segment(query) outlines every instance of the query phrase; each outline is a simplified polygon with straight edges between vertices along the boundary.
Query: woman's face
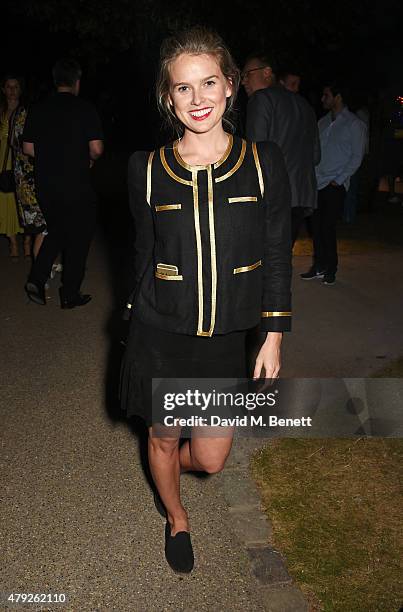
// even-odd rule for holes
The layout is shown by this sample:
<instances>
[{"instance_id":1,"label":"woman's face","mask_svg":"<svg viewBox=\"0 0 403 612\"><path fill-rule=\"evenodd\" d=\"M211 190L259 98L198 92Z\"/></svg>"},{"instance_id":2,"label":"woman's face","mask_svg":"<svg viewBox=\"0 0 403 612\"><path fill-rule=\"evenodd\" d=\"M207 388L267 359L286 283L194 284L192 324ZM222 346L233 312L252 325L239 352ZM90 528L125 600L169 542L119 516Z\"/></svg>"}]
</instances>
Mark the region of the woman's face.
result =
<instances>
[{"instance_id":1,"label":"woman's face","mask_svg":"<svg viewBox=\"0 0 403 612\"><path fill-rule=\"evenodd\" d=\"M231 93L231 85L223 74L219 65L213 56L205 54L198 55L182 54L170 65L170 89L169 102L174 107L174 111L178 119L184 124L185 128L197 133L204 133L208 132L221 123L222 117L226 109L226 102Z\"/></svg>"},{"instance_id":2,"label":"woman's face","mask_svg":"<svg viewBox=\"0 0 403 612\"><path fill-rule=\"evenodd\" d=\"M3 92L7 100L8 101L19 100L21 92L20 84L17 79L8 79L5 83L3 88Z\"/></svg>"}]
</instances>

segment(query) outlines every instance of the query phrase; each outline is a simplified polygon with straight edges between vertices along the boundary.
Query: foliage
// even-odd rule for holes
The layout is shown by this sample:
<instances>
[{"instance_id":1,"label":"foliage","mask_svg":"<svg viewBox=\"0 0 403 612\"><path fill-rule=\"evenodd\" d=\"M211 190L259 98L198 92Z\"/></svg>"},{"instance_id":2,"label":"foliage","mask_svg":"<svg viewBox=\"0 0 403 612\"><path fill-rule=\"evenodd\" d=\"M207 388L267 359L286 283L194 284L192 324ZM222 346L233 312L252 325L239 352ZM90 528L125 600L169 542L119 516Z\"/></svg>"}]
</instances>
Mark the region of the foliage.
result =
<instances>
[{"instance_id":1,"label":"foliage","mask_svg":"<svg viewBox=\"0 0 403 612\"><path fill-rule=\"evenodd\" d=\"M9 10L35 22L46 24L50 32L67 32L76 35L78 49L83 50L99 58L106 59L117 52L133 48L143 52L149 49L170 31L196 23L204 23L220 30L236 54L242 54L253 48L293 49L310 47L337 48L347 44L351 37L366 36L377 19L377 11L369 0L358 0L353 3L346 0L340 0L336 7L333 3L318 3L311 0L300 1L278 0L272 1L250 0L247 4L242 0L234 0L230 3L201 0L176 0L170 3L163 0L36 0L21 0L17 3L8 0Z\"/></svg>"}]
</instances>

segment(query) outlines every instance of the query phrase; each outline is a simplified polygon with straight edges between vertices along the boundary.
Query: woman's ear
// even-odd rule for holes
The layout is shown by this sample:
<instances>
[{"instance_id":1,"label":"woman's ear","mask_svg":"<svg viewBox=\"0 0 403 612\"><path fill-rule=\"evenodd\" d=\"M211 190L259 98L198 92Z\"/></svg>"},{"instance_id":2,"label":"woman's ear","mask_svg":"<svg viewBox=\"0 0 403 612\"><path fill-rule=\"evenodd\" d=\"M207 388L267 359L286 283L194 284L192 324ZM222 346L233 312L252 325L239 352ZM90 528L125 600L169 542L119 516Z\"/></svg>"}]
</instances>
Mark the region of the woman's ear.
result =
<instances>
[{"instance_id":1,"label":"woman's ear","mask_svg":"<svg viewBox=\"0 0 403 612\"><path fill-rule=\"evenodd\" d=\"M227 76L226 81L227 85L226 86L226 96L227 98L231 97L233 89L233 82L231 78Z\"/></svg>"},{"instance_id":2,"label":"woman's ear","mask_svg":"<svg viewBox=\"0 0 403 612\"><path fill-rule=\"evenodd\" d=\"M263 75L266 80L270 80L272 77L273 72L271 67L270 66L266 66L263 70Z\"/></svg>"}]
</instances>

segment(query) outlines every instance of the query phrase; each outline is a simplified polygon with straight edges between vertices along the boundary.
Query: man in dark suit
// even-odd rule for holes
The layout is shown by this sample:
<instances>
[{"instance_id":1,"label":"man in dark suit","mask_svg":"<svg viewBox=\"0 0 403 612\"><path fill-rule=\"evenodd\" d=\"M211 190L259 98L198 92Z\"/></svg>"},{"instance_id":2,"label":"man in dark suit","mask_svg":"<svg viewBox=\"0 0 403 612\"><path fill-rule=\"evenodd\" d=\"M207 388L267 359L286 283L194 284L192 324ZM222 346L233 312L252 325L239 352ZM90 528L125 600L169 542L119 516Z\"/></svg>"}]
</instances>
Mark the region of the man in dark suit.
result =
<instances>
[{"instance_id":1,"label":"man in dark suit","mask_svg":"<svg viewBox=\"0 0 403 612\"><path fill-rule=\"evenodd\" d=\"M317 206L317 187L314 167L320 162L320 144L317 123L313 109L303 97L277 84L272 62L264 55L250 56L246 62L242 74L242 81L249 99L247 110L246 137L252 141L273 141L279 146L283 153L291 185L292 199L292 244L296 240L301 222L305 217L310 215Z\"/></svg>"},{"instance_id":2,"label":"man in dark suit","mask_svg":"<svg viewBox=\"0 0 403 612\"><path fill-rule=\"evenodd\" d=\"M288 90L295 93L299 93L301 81L301 77L297 70L292 71L288 70L282 72L279 76L279 80L280 84Z\"/></svg>"},{"instance_id":3,"label":"man in dark suit","mask_svg":"<svg viewBox=\"0 0 403 612\"><path fill-rule=\"evenodd\" d=\"M72 308L86 304L92 299L89 294L81 294L80 289L85 271L85 265L95 225L95 211L96 196L91 184L90 167L103 153L103 135L100 120L94 107L88 102L79 98L81 67L73 60L60 60L52 71L57 92L32 108L28 114L23 136L25 153L35 158L35 182L41 208L46 219L48 232L29 276L25 289L28 296L33 302L45 305L45 284L49 276L54 261L59 252L63 252L63 284L60 290L61 308Z\"/></svg>"}]
</instances>

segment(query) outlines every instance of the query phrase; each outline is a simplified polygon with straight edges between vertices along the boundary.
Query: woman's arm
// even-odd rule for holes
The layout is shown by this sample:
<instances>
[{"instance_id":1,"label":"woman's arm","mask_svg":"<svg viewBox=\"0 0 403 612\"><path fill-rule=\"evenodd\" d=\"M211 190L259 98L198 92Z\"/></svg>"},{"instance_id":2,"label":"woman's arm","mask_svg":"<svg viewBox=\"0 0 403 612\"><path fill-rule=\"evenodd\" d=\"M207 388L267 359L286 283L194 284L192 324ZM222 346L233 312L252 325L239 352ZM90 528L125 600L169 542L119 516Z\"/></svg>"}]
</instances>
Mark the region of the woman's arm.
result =
<instances>
[{"instance_id":1,"label":"woman's arm","mask_svg":"<svg viewBox=\"0 0 403 612\"><path fill-rule=\"evenodd\" d=\"M134 308L133 301L150 259L152 257L154 246L154 229L153 220L150 203L147 200L147 167L149 154L142 152L136 152L131 156L128 166L128 178L129 200L130 209L134 220L135 231L134 252L134 264L133 287L129 301L130 309Z\"/></svg>"},{"instance_id":2,"label":"woman's arm","mask_svg":"<svg viewBox=\"0 0 403 612\"><path fill-rule=\"evenodd\" d=\"M256 360L254 378L261 377L263 367L266 378L276 378L281 366L281 344L283 332L291 330L291 277L292 273L291 254L291 194L288 176L283 156L279 148L273 143L267 142L258 144L258 154L263 173L264 187L265 227L265 237L263 271L263 289L261 330L267 333L266 339L261 348Z\"/></svg>"}]
</instances>

